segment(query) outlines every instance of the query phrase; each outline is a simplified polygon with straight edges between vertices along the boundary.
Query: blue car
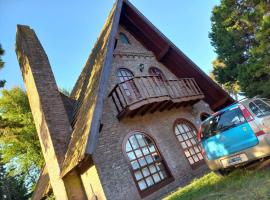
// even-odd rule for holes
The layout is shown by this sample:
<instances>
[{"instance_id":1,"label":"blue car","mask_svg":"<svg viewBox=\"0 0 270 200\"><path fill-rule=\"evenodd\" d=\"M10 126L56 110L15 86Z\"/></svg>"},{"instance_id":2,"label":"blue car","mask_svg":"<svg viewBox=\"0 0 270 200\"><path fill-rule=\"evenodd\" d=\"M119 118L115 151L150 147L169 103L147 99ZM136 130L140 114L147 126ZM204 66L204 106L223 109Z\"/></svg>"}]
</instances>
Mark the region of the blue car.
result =
<instances>
[{"instance_id":1,"label":"blue car","mask_svg":"<svg viewBox=\"0 0 270 200\"><path fill-rule=\"evenodd\" d=\"M246 99L227 107L212 115L202 123L198 136L198 138L201 144L202 153L209 168L219 174L224 175L231 171L233 169L247 164L253 161L260 160L269 156L270 156L270 105L265 100L258 98L251 99Z\"/></svg>"}]
</instances>

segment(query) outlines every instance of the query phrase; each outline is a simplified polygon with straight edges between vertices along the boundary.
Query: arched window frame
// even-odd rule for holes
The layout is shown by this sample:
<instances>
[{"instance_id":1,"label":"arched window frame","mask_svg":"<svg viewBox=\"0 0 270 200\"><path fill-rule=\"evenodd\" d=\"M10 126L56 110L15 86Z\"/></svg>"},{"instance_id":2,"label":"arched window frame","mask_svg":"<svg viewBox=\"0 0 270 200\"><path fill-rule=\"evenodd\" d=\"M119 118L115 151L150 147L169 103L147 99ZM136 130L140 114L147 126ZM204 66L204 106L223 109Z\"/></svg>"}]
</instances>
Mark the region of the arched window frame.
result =
<instances>
[{"instance_id":1,"label":"arched window frame","mask_svg":"<svg viewBox=\"0 0 270 200\"><path fill-rule=\"evenodd\" d=\"M165 82L167 80L166 77L161 69L160 69L156 67L152 66L148 69L148 73L152 76L157 76L158 80L161 82Z\"/></svg>"},{"instance_id":2,"label":"arched window frame","mask_svg":"<svg viewBox=\"0 0 270 200\"><path fill-rule=\"evenodd\" d=\"M205 163L201 152L201 148L199 145L199 143L197 137L198 131L196 127L192 122L188 120L183 118L178 118L180 119L175 120L173 127L173 131L176 139L183 154L189 164L192 169L195 169L199 167ZM182 124L182 123L187 124L188 124L189 127L195 130L196 134L191 138L189 138L186 140L185 139L183 140L186 144L186 141L189 141L192 145L189 148L187 144L187 147L185 148L184 149L181 143L183 141L179 141L178 136L179 134L177 135L175 130L177 125ZM189 159L192 155L196 155L198 159L198 161L193 163L190 162ZM188 150L189 152L191 156L187 156L185 153L186 150ZM192 144L191 140L192 139L193 139L197 142L195 143L197 144ZM194 150L195 154L192 154L189 150L192 149ZM199 148L199 152L196 152L195 147ZM187 132L183 133L181 134L186 134ZM193 161L196 161L193 159L192 157ZM199 156L200 153L200 158Z\"/></svg>"},{"instance_id":3,"label":"arched window frame","mask_svg":"<svg viewBox=\"0 0 270 200\"><path fill-rule=\"evenodd\" d=\"M126 135L122 143L122 151L126 160L128 163L129 169L137 189L141 197L143 198L149 195L163 187L173 181L174 181L174 179L171 173L165 160L160 151L156 141L155 140L151 135L144 132L145 131L138 130L134 130ZM144 190L141 190L138 183L141 179L137 180L135 176L135 172L151 165L153 163L146 163L148 164L135 170L132 167L131 162L136 160L137 161L138 160L135 153L135 152L132 146L132 151L135 155L136 159L134 160L130 160L128 156L128 153L132 152L131 151L126 151L126 145L130 138L136 134L140 134L145 136L145 137L149 138L155 147L156 151L154 152L157 152L160 158L160 162L162 163L167 174L167 177L159 182L149 187ZM145 154L141 157L138 158L141 158L147 156L151 154L150 150L148 147L150 154ZM144 147L142 148L135 149L135 150L142 149L146 146L142 146ZM150 173L150 177L152 175L151 171ZM148 177L148 176L143 178L143 179ZM142 171L141 172L143 175Z\"/></svg>"},{"instance_id":4,"label":"arched window frame","mask_svg":"<svg viewBox=\"0 0 270 200\"><path fill-rule=\"evenodd\" d=\"M119 34L119 38L122 44L127 45L131 44L130 43L129 39L125 33L121 32Z\"/></svg>"},{"instance_id":5,"label":"arched window frame","mask_svg":"<svg viewBox=\"0 0 270 200\"><path fill-rule=\"evenodd\" d=\"M134 90L134 83L127 80L131 80L134 76L133 72L130 70L126 68L122 67L121 67L117 69L116 74L118 81L118 83L121 83L122 89L123 89L125 93L128 97L132 95L132 91ZM122 83L123 82L126 81L128 82ZM130 75L127 75L128 74Z\"/></svg>"}]
</instances>

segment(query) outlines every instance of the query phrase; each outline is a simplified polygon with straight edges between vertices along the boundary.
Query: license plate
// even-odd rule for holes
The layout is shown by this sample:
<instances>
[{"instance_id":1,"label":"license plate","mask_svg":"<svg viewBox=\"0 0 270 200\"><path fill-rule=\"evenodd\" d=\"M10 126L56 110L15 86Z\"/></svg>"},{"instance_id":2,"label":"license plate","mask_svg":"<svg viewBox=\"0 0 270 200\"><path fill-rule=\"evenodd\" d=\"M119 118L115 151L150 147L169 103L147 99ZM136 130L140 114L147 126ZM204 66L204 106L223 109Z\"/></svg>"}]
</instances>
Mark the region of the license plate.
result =
<instances>
[{"instance_id":1,"label":"license plate","mask_svg":"<svg viewBox=\"0 0 270 200\"><path fill-rule=\"evenodd\" d=\"M248 159L246 155L247 154L241 154L234 156L221 160L223 167L226 167L234 165L247 161Z\"/></svg>"}]
</instances>

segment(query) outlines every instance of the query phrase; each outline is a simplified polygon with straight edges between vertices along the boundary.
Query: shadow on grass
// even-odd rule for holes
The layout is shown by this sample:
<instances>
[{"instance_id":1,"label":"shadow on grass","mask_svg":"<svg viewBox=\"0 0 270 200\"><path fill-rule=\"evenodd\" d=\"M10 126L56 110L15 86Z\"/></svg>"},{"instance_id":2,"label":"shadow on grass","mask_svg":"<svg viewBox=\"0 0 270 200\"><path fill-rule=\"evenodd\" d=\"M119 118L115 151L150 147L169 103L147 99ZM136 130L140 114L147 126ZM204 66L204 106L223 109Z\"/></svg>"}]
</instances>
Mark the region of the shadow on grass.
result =
<instances>
[{"instance_id":1,"label":"shadow on grass","mask_svg":"<svg viewBox=\"0 0 270 200\"><path fill-rule=\"evenodd\" d=\"M270 169L266 169L261 171L256 171L238 170L225 177L220 177L216 175L212 172L206 175L201 178L193 180L190 184L185 187L179 189L164 199L168 200L226 200L251 199L255 199L261 200L266 199L270 199L270 189L269 191L270 183Z\"/></svg>"}]
</instances>

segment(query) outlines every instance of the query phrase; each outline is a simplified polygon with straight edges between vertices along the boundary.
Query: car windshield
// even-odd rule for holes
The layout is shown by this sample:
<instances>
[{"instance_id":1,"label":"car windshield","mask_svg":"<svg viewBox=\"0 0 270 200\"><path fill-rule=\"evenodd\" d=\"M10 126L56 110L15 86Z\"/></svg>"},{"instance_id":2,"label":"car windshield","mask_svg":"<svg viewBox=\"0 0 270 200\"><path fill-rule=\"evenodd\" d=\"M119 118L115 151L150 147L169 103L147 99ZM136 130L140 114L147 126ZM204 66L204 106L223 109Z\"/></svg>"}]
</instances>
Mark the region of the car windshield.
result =
<instances>
[{"instance_id":1,"label":"car windshield","mask_svg":"<svg viewBox=\"0 0 270 200\"><path fill-rule=\"evenodd\" d=\"M239 107L235 107L228 110L221 112L217 114L212 117L208 118L202 125L202 132L201 139L206 139L210 137L220 133L226 131L243 123L246 121L243 115L241 109L240 111Z\"/></svg>"}]
</instances>

